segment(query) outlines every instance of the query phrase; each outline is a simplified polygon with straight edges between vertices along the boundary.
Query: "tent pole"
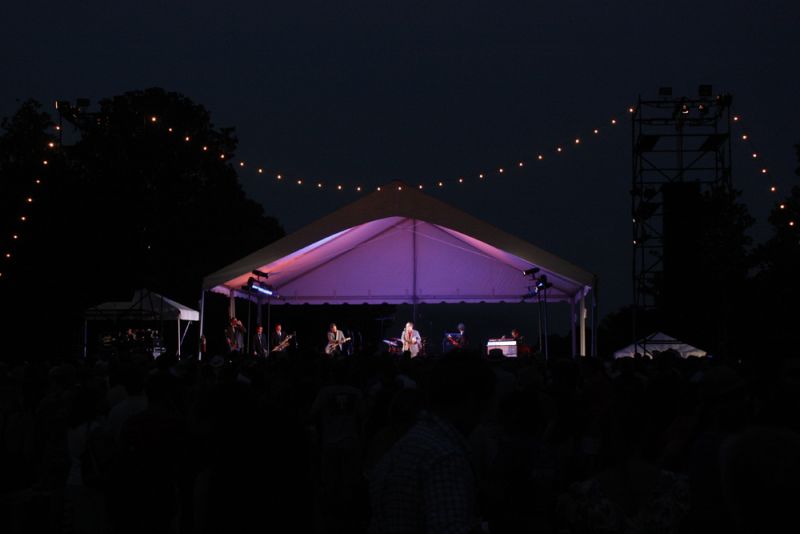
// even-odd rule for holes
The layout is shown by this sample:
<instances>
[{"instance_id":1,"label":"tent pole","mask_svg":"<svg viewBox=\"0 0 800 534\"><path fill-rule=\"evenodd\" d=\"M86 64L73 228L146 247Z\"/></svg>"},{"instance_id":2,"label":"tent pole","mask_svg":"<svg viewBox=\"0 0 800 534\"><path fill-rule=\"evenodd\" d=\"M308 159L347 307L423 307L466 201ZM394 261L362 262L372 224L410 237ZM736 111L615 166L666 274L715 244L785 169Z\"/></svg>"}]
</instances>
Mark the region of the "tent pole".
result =
<instances>
[{"instance_id":1,"label":"tent pole","mask_svg":"<svg viewBox=\"0 0 800 534\"><path fill-rule=\"evenodd\" d=\"M586 314L585 295L582 291L579 306L579 314L580 344L580 356L586 356Z\"/></svg>"},{"instance_id":2,"label":"tent pole","mask_svg":"<svg viewBox=\"0 0 800 534\"><path fill-rule=\"evenodd\" d=\"M181 330L180 317L178 317L177 322L177 355L180 360L181 350Z\"/></svg>"},{"instance_id":3,"label":"tent pole","mask_svg":"<svg viewBox=\"0 0 800 534\"><path fill-rule=\"evenodd\" d=\"M205 290L201 290L200 309L200 323L198 343L198 360L202 360L202 355L204 332L204 314L205 294Z\"/></svg>"},{"instance_id":4,"label":"tent pole","mask_svg":"<svg viewBox=\"0 0 800 534\"><path fill-rule=\"evenodd\" d=\"M577 350L576 327L575 300L573 297L570 301L570 316L571 346L571 351L573 359L578 354Z\"/></svg>"}]
</instances>

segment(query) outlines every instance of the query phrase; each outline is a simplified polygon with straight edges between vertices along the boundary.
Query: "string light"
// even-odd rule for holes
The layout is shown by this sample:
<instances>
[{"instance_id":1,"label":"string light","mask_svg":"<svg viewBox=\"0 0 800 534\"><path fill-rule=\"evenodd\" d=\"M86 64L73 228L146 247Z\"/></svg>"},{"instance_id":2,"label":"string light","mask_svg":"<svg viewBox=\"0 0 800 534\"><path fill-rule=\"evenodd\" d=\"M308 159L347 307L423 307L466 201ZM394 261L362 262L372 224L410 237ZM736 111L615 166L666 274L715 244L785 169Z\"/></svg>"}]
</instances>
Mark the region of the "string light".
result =
<instances>
[{"instance_id":1,"label":"string light","mask_svg":"<svg viewBox=\"0 0 800 534\"><path fill-rule=\"evenodd\" d=\"M498 171L501 175L504 171L504 169L503 168L499 168Z\"/></svg>"},{"instance_id":2,"label":"string light","mask_svg":"<svg viewBox=\"0 0 800 534\"><path fill-rule=\"evenodd\" d=\"M773 185L773 186L770 187L770 192L777 192L777 187Z\"/></svg>"},{"instance_id":3,"label":"string light","mask_svg":"<svg viewBox=\"0 0 800 534\"><path fill-rule=\"evenodd\" d=\"M420 183L418 187L421 191L423 189L423 185L421 184Z\"/></svg>"},{"instance_id":4,"label":"string light","mask_svg":"<svg viewBox=\"0 0 800 534\"><path fill-rule=\"evenodd\" d=\"M343 189L342 185L337 185L337 189L341 191Z\"/></svg>"},{"instance_id":5,"label":"string light","mask_svg":"<svg viewBox=\"0 0 800 534\"><path fill-rule=\"evenodd\" d=\"M157 117L156 116L152 116L151 118L151 122L154 123L158 122L157 121Z\"/></svg>"},{"instance_id":6,"label":"string light","mask_svg":"<svg viewBox=\"0 0 800 534\"><path fill-rule=\"evenodd\" d=\"M463 178L459 178L458 181L459 183L463 183L464 179L463 181ZM502 170L501 171L502 173Z\"/></svg>"},{"instance_id":7,"label":"string light","mask_svg":"<svg viewBox=\"0 0 800 534\"><path fill-rule=\"evenodd\" d=\"M611 125L615 125L617 124L617 120L615 119L611 119Z\"/></svg>"},{"instance_id":8,"label":"string light","mask_svg":"<svg viewBox=\"0 0 800 534\"><path fill-rule=\"evenodd\" d=\"M245 165L245 163L244 162L240 162L239 165L240 167L244 167Z\"/></svg>"},{"instance_id":9,"label":"string light","mask_svg":"<svg viewBox=\"0 0 800 534\"><path fill-rule=\"evenodd\" d=\"M557 147L556 151L559 153L563 152L562 151L562 147L558 146L560 147Z\"/></svg>"},{"instance_id":10,"label":"string light","mask_svg":"<svg viewBox=\"0 0 800 534\"><path fill-rule=\"evenodd\" d=\"M482 173L479 174L479 179L484 179L485 175Z\"/></svg>"},{"instance_id":11,"label":"string light","mask_svg":"<svg viewBox=\"0 0 800 534\"><path fill-rule=\"evenodd\" d=\"M190 136L185 136L185 142L189 142L190 140Z\"/></svg>"},{"instance_id":12,"label":"string light","mask_svg":"<svg viewBox=\"0 0 800 534\"><path fill-rule=\"evenodd\" d=\"M577 138L574 140L575 144L580 144L581 141L580 138Z\"/></svg>"},{"instance_id":13,"label":"string light","mask_svg":"<svg viewBox=\"0 0 800 534\"><path fill-rule=\"evenodd\" d=\"M52 142L49 142L47 146L50 148L54 148L55 147L55 143L51 141Z\"/></svg>"},{"instance_id":14,"label":"string light","mask_svg":"<svg viewBox=\"0 0 800 534\"><path fill-rule=\"evenodd\" d=\"M742 134L741 137L742 140L744 141L748 140L748 135L746 134Z\"/></svg>"},{"instance_id":15,"label":"string light","mask_svg":"<svg viewBox=\"0 0 800 534\"><path fill-rule=\"evenodd\" d=\"M541 161L544 159L544 156L541 154L540 153L537 157L538 160Z\"/></svg>"},{"instance_id":16,"label":"string light","mask_svg":"<svg viewBox=\"0 0 800 534\"><path fill-rule=\"evenodd\" d=\"M33 201L34 200L30 197L29 197L25 200L29 203L32 203Z\"/></svg>"}]
</instances>

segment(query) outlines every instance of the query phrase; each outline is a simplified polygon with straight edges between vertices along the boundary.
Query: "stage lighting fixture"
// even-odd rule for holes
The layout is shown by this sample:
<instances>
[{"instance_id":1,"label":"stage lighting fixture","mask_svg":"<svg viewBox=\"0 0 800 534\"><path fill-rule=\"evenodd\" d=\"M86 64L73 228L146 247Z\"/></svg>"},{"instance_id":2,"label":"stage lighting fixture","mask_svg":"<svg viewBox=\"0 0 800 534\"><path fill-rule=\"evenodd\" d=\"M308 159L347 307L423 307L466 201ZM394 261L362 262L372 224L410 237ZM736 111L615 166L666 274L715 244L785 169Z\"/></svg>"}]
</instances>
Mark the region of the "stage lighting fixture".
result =
<instances>
[{"instance_id":1,"label":"stage lighting fixture","mask_svg":"<svg viewBox=\"0 0 800 534\"><path fill-rule=\"evenodd\" d=\"M523 276L531 276L539 272L541 268L537 267L533 267L522 271Z\"/></svg>"},{"instance_id":2,"label":"stage lighting fixture","mask_svg":"<svg viewBox=\"0 0 800 534\"><path fill-rule=\"evenodd\" d=\"M546 275L542 275L537 279L536 286L537 290L542 291L540 290L545 290L551 287L552 287L552 283L548 282L547 276Z\"/></svg>"},{"instance_id":3,"label":"stage lighting fixture","mask_svg":"<svg viewBox=\"0 0 800 534\"><path fill-rule=\"evenodd\" d=\"M252 273L258 277L264 278L268 278L269 277L269 273L258 270L253 270Z\"/></svg>"},{"instance_id":4,"label":"stage lighting fixture","mask_svg":"<svg viewBox=\"0 0 800 534\"><path fill-rule=\"evenodd\" d=\"M245 288L251 291L256 291L262 294L269 296L276 296L275 288L269 285L260 283L256 279L252 277L248 279L248 282Z\"/></svg>"}]
</instances>

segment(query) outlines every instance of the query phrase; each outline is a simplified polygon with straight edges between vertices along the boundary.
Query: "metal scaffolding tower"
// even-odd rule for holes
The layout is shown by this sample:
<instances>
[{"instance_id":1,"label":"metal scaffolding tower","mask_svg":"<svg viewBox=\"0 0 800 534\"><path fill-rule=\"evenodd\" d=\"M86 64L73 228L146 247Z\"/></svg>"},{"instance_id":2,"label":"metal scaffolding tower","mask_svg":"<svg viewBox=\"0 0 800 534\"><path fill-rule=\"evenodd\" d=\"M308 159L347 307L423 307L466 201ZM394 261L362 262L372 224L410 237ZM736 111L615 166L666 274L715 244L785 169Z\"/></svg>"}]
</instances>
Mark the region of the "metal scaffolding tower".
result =
<instances>
[{"instance_id":1,"label":"metal scaffolding tower","mask_svg":"<svg viewBox=\"0 0 800 534\"><path fill-rule=\"evenodd\" d=\"M664 270L665 256L670 256L670 239L664 240L670 223L665 224L665 213L675 213L681 209L680 197L688 198L684 192L698 194L713 186L731 187L731 149L730 120L731 95L712 95L711 86L700 86L697 97L673 97L671 87L661 87L658 99L644 100L640 97L636 108L632 110L632 176L631 203L633 256L632 263L634 339L639 339L650 332L637 332L637 313L661 308L664 291Z\"/></svg>"}]
</instances>

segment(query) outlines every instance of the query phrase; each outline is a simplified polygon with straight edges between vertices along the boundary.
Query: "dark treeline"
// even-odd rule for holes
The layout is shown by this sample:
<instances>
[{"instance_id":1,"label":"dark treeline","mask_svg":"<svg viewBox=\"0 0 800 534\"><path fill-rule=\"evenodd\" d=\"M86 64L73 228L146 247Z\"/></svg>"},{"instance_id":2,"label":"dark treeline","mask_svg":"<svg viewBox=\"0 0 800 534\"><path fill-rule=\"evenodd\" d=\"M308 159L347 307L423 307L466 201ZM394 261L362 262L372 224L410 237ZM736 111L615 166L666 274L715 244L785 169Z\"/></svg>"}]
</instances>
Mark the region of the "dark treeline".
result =
<instances>
[{"instance_id":1,"label":"dark treeline","mask_svg":"<svg viewBox=\"0 0 800 534\"><path fill-rule=\"evenodd\" d=\"M207 111L184 96L157 89L131 92L100 101L97 112L62 108L63 118L53 117L33 101L24 102L14 116L3 121L4 132L0 138L0 188L2 244L13 256L4 259L1 279L3 302L13 302L14 314L3 339L25 346L44 320L60 345L75 344L83 309L106 300L130 300L133 289L145 287L196 307L202 277L283 235L283 231L275 219L264 215L262 207L246 197L229 160L235 155L237 140L232 128L215 128ZM55 128L62 119L61 131Z\"/></svg>"}]
</instances>

